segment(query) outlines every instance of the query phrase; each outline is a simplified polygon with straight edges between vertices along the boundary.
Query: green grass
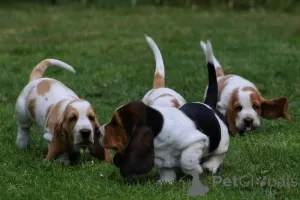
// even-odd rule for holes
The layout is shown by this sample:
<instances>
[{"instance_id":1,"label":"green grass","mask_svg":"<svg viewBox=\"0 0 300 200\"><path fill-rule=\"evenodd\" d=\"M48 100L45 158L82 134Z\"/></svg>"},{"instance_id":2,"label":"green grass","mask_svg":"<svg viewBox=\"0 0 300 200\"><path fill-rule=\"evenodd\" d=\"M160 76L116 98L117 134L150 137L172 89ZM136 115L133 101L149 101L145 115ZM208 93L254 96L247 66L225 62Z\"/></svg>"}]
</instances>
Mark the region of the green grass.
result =
<instances>
[{"instance_id":1,"label":"green grass","mask_svg":"<svg viewBox=\"0 0 300 200\"><path fill-rule=\"evenodd\" d=\"M22 6L6 7L0 9L0 118L0 199L152 199L184 199L191 184L190 180L178 182L172 185L159 185L155 183L155 175L151 175L147 182L135 185L124 185L123 180L114 166L93 159L88 155L84 155L80 164L67 167L55 162L43 162L47 149L41 133L36 127L32 130L32 143L28 150L21 150L16 147L15 142L17 128L14 116L14 106L18 94L27 83L31 71L38 62L46 58L57 58L69 63L77 70L76 75L53 67L47 71L46 76L60 80L76 92L79 96L88 100L92 103L102 124L107 122L117 107L132 100L139 100L151 88L154 71L154 58L144 38L145 33L152 37L160 48L165 61L167 86L174 89L181 94L189 101L202 101L205 87L207 83L207 75L204 56L199 45L200 40L210 39L213 43L215 54L226 72L238 74L256 83L264 97L269 98L283 95L288 97L291 112L295 122L288 122L282 119L271 121L263 120L260 129L243 137L232 137L228 154L218 176L231 177L271 176L276 179L288 176L296 179L298 186L288 188L264 186L244 186L226 187L222 185L213 186L212 175L201 175L201 181L211 189L205 197L197 197L193 199L298 199L300 179L299 172L299 152L300 136L299 132L300 92L300 39L299 26L300 16L270 13L230 13L201 11L195 12L189 9L143 7L134 9L124 8L109 10L91 8L87 9L74 6L46 7L31 5Z\"/></svg>"}]
</instances>

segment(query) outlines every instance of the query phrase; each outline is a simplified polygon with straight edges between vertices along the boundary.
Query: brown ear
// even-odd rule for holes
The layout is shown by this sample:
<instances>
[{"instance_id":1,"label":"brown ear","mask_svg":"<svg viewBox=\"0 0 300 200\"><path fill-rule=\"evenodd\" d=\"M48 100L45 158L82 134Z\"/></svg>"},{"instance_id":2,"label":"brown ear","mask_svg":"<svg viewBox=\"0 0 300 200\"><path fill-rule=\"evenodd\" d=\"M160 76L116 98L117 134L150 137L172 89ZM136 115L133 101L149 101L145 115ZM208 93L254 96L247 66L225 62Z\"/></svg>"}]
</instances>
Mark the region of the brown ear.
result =
<instances>
[{"instance_id":1,"label":"brown ear","mask_svg":"<svg viewBox=\"0 0 300 200\"><path fill-rule=\"evenodd\" d=\"M131 175L139 175L147 173L151 170L154 165L154 146L153 141L154 137L152 132L150 128L145 125L137 125L134 129L132 136L125 151L123 155L121 154L116 154L117 158L114 158L114 164L120 168L120 172L123 177L127 177Z\"/></svg>"},{"instance_id":2,"label":"brown ear","mask_svg":"<svg viewBox=\"0 0 300 200\"><path fill-rule=\"evenodd\" d=\"M112 157L109 151L102 146L99 140L100 140L100 125L97 119L95 119L94 139L94 143L92 145L90 150L91 154L91 155L100 160L105 160L107 162L112 162Z\"/></svg>"},{"instance_id":3,"label":"brown ear","mask_svg":"<svg viewBox=\"0 0 300 200\"><path fill-rule=\"evenodd\" d=\"M55 159L66 151L66 147L65 142L66 144L67 135L64 130L63 126L64 122L64 117L62 116L60 116L56 124L55 123L54 131L53 135L52 140L49 146L48 151L46 158L47 160L51 159Z\"/></svg>"},{"instance_id":4,"label":"brown ear","mask_svg":"<svg viewBox=\"0 0 300 200\"><path fill-rule=\"evenodd\" d=\"M233 105L229 105L229 108L227 108L226 114L228 125L229 131L232 135L236 135L238 133L238 129L236 128L235 119L236 118L234 110Z\"/></svg>"},{"instance_id":5,"label":"brown ear","mask_svg":"<svg viewBox=\"0 0 300 200\"><path fill-rule=\"evenodd\" d=\"M261 116L266 119L275 119L281 117L283 117L290 121L292 120L291 117L288 106L288 101L287 97L278 97L280 98L272 99L262 99L261 104Z\"/></svg>"}]
</instances>

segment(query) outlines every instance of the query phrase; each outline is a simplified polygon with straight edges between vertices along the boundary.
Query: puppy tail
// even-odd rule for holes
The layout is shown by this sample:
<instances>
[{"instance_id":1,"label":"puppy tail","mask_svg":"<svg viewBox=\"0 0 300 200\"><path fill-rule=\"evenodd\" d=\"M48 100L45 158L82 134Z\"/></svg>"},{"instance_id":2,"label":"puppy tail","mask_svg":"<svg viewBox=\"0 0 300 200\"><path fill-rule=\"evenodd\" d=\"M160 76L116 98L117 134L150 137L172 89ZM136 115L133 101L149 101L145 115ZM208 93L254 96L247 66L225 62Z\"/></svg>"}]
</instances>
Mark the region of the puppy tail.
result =
<instances>
[{"instance_id":1,"label":"puppy tail","mask_svg":"<svg viewBox=\"0 0 300 200\"><path fill-rule=\"evenodd\" d=\"M37 64L37 65L32 71L30 75L30 82L34 80L42 78L45 71L50 65L58 67L74 73L75 73L75 71L73 67L61 61L54 59L46 59Z\"/></svg>"},{"instance_id":2,"label":"puppy tail","mask_svg":"<svg viewBox=\"0 0 300 200\"><path fill-rule=\"evenodd\" d=\"M213 59L213 63L216 69L216 73L217 77L222 76L224 76L225 75L223 70L220 64L213 54L212 53ZM205 54L206 54L207 44L206 44L202 41L200 41L200 45Z\"/></svg>"},{"instance_id":3,"label":"puppy tail","mask_svg":"<svg viewBox=\"0 0 300 200\"><path fill-rule=\"evenodd\" d=\"M212 46L210 42L211 41L207 41L205 51L205 53L207 61L208 79L208 86L206 96L204 102L206 104L210 106L211 108L216 109L217 102L218 98L218 86L216 73L216 69L214 63L214 59Z\"/></svg>"},{"instance_id":4,"label":"puppy tail","mask_svg":"<svg viewBox=\"0 0 300 200\"><path fill-rule=\"evenodd\" d=\"M156 64L156 69L153 82L153 88L164 88L165 86L165 75L164 64L161 53L155 42L154 42L152 38L146 35L145 36L145 37L154 55Z\"/></svg>"}]
</instances>

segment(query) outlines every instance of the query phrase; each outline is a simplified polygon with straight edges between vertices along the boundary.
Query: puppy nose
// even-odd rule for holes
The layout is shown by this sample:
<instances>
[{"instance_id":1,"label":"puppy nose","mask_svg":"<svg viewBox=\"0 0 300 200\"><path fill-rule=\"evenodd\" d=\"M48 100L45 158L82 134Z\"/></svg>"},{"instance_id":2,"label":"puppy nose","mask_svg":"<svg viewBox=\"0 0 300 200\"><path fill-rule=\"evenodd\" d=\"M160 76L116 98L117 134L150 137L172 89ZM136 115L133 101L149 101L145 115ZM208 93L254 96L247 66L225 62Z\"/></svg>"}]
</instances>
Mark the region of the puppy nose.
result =
<instances>
[{"instance_id":1,"label":"puppy nose","mask_svg":"<svg viewBox=\"0 0 300 200\"><path fill-rule=\"evenodd\" d=\"M80 132L81 136L86 139L91 135L91 130L89 129L81 129Z\"/></svg>"},{"instance_id":2,"label":"puppy nose","mask_svg":"<svg viewBox=\"0 0 300 200\"><path fill-rule=\"evenodd\" d=\"M248 117L244 119L244 123L247 125L252 125L253 121L253 119Z\"/></svg>"}]
</instances>

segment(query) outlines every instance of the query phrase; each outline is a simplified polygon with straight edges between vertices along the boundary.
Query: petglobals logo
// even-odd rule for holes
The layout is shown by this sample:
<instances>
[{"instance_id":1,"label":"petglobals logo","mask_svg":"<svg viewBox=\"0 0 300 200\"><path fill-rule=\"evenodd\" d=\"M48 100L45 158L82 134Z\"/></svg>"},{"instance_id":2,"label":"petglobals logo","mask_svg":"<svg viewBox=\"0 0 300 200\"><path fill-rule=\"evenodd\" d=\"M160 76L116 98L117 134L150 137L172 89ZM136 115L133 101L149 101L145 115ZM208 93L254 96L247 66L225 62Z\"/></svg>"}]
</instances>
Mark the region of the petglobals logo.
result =
<instances>
[{"instance_id":1,"label":"petglobals logo","mask_svg":"<svg viewBox=\"0 0 300 200\"><path fill-rule=\"evenodd\" d=\"M227 177L225 178L221 176L213 176L212 178L213 186L222 185L226 187L252 187L256 186L263 187L267 187L286 188L297 187L298 183L296 179L292 177L288 176L279 177L275 178L270 176L255 176L253 175L249 176L244 175L246 176L236 177L238 176Z\"/></svg>"}]
</instances>

